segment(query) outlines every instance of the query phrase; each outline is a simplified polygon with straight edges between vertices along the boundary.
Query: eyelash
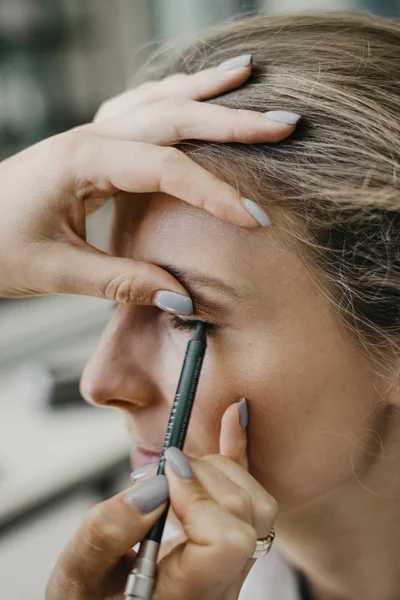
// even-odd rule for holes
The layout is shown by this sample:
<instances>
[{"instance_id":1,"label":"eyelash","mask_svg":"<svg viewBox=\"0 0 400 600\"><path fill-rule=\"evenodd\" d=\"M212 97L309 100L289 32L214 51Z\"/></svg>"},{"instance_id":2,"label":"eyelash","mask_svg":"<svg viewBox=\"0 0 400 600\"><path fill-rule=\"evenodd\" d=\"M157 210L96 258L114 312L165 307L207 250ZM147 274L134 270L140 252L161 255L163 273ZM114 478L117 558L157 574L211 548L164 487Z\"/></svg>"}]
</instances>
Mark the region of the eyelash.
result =
<instances>
[{"instance_id":1,"label":"eyelash","mask_svg":"<svg viewBox=\"0 0 400 600\"><path fill-rule=\"evenodd\" d=\"M203 323L206 327L207 334L212 331L216 329L216 325L210 323L205 321L195 320L184 320L175 315L170 315L173 328L181 331L194 332L195 328L198 323ZM115 315L116 308L120 305L116 302L112 304L112 311Z\"/></svg>"},{"instance_id":2,"label":"eyelash","mask_svg":"<svg viewBox=\"0 0 400 600\"><path fill-rule=\"evenodd\" d=\"M173 315L171 320L173 328L178 330L191 332L194 331L197 324L201 323L205 324L207 332L209 332L216 328L216 326L210 323L204 321L196 320L184 320L180 318L175 315Z\"/></svg>"}]
</instances>

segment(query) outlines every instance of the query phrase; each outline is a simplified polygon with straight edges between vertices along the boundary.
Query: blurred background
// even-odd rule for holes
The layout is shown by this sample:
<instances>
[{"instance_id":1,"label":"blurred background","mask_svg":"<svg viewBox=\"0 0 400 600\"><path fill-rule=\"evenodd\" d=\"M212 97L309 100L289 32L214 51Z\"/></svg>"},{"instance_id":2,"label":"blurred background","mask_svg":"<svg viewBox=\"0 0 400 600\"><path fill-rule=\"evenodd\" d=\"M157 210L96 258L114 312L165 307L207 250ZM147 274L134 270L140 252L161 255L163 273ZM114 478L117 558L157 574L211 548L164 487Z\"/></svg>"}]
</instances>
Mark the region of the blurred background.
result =
<instances>
[{"instance_id":1,"label":"blurred background","mask_svg":"<svg viewBox=\"0 0 400 600\"><path fill-rule=\"evenodd\" d=\"M80 374L112 312L112 303L88 298L53 296L49 297L12 300L0 299L0 594L6 600L42 600L47 578L59 553L89 507L129 484L129 445L120 416L112 410L90 408L80 398L78 386ZM0 161L42 138L91 120L103 100L125 89L137 69L154 50L154 42L165 42L169 45L185 43L205 27L241 14L298 12L312 9L368 11L387 16L400 15L400 0L175 0L7 0L0 0ZM111 208L107 206L89 220L88 239L99 248L105 248Z\"/></svg>"}]
</instances>

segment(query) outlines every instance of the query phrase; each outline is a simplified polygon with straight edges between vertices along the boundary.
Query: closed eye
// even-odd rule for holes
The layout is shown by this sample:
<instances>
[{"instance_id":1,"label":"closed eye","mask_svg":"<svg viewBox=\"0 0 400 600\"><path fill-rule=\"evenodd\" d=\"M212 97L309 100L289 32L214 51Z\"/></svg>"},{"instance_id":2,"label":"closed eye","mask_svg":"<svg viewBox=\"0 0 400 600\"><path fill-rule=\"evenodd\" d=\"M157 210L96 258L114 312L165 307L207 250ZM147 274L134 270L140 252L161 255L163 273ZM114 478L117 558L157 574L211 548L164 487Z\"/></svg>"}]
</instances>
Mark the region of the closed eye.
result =
<instances>
[{"instance_id":1,"label":"closed eye","mask_svg":"<svg viewBox=\"0 0 400 600\"><path fill-rule=\"evenodd\" d=\"M197 323L201 323L205 324L207 329L207 333L211 331L217 327L210 323L204 321L196 320L184 320L175 315L171 315L171 320L172 326L176 329L183 331L188 331L190 332L195 330Z\"/></svg>"}]
</instances>

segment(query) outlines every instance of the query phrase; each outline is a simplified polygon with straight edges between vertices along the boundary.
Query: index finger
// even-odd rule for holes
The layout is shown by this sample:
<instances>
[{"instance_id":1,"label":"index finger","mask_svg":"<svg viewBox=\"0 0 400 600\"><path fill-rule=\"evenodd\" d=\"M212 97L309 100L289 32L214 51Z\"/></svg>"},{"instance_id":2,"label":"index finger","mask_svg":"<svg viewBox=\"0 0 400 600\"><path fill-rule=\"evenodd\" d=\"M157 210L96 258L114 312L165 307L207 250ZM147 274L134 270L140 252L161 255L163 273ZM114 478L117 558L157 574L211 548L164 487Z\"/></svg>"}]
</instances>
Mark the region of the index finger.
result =
<instances>
[{"instance_id":1,"label":"index finger","mask_svg":"<svg viewBox=\"0 0 400 600\"><path fill-rule=\"evenodd\" d=\"M147 81L112 98L105 101L95 115L94 122L107 120L130 110L141 104L148 104L156 101L179 98L198 101L221 95L223 93L240 86L247 80L251 72L252 64L252 55L241 55L218 66L205 69L193 74L179 73L173 73L158 81Z\"/></svg>"},{"instance_id":2,"label":"index finger","mask_svg":"<svg viewBox=\"0 0 400 600\"><path fill-rule=\"evenodd\" d=\"M168 498L168 487L166 477L159 475L140 483L136 483L130 490L121 493L97 505L91 509L60 558L63 565L63 570L83 579L88 585L100 582L109 569L113 568L123 556L130 552L131 548L143 539L148 530L161 515L165 509Z\"/></svg>"},{"instance_id":3,"label":"index finger","mask_svg":"<svg viewBox=\"0 0 400 600\"><path fill-rule=\"evenodd\" d=\"M211 173L175 148L109 138L83 131L75 131L70 150L72 169L76 174L70 185L74 186L73 193L83 200L90 198L95 187L97 197L107 197L121 191L139 194L161 192L184 201L196 207L204 209L218 218L240 226L251 228L271 225L271 220L262 208L253 201L242 196L240 192Z\"/></svg>"}]
</instances>

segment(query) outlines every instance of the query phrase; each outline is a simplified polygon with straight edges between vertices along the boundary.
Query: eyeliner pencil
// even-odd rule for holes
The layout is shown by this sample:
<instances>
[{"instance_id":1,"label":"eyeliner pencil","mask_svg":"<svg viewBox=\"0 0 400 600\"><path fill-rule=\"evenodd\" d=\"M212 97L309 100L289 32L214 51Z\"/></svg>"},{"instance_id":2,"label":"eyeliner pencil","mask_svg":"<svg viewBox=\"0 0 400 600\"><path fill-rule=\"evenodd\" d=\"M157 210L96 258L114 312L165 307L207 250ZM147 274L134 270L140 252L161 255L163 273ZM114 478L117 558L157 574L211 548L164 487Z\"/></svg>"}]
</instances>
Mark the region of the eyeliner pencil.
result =
<instances>
[{"instance_id":1,"label":"eyeliner pencil","mask_svg":"<svg viewBox=\"0 0 400 600\"><path fill-rule=\"evenodd\" d=\"M173 404L157 471L157 475L165 474L165 452L170 447L176 447L182 450L184 445L188 426L207 344L206 335L207 325L199 321L196 327L195 331L188 344L178 385ZM149 531L141 543L135 562L134 567L129 575L124 593L126 600L150 600L154 586L157 566L157 558L169 508L169 501L166 509Z\"/></svg>"}]
</instances>

